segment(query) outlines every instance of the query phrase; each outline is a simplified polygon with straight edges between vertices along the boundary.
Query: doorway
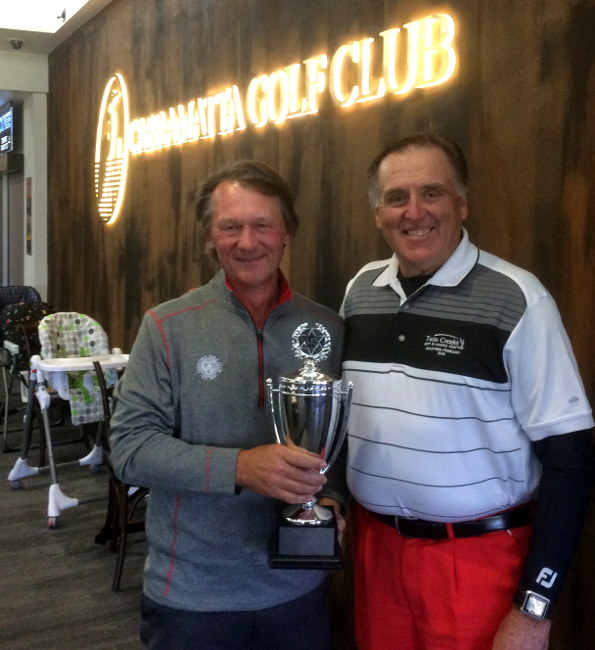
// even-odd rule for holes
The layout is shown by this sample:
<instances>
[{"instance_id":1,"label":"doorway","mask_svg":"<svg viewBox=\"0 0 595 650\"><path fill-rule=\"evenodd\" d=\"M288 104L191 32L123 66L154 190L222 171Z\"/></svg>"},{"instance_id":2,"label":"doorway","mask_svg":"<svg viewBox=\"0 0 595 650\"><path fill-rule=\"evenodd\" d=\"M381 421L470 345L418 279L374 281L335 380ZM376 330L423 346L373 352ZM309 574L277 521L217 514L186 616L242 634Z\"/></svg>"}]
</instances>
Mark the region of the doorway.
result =
<instances>
[{"instance_id":1,"label":"doorway","mask_svg":"<svg viewBox=\"0 0 595 650\"><path fill-rule=\"evenodd\" d=\"M19 286L24 284L24 173L20 171L11 173L5 173L0 176L0 260L2 275L2 286Z\"/></svg>"}]
</instances>

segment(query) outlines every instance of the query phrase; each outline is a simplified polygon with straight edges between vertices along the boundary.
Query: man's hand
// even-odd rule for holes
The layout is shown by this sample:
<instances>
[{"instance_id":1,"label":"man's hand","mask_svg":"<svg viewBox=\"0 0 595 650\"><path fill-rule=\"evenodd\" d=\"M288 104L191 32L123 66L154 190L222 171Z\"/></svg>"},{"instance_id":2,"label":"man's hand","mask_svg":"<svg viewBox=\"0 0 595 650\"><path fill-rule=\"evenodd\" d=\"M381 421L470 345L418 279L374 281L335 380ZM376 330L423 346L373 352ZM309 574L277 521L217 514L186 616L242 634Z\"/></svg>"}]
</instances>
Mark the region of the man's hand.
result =
<instances>
[{"instance_id":1,"label":"man's hand","mask_svg":"<svg viewBox=\"0 0 595 650\"><path fill-rule=\"evenodd\" d=\"M337 532L339 543L341 543L343 538L344 533L346 528L346 521L341 512L341 505L336 500L329 497L322 497L318 503L323 506L332 506L335 516L337 527Z\"/></svg>"},{"instance_id":2,"label":"man's hand","mask_svg":"<svg viewBox=\"0 0 595 650\"><path fill-rule=\"evenodd\" d=\"M317 455L297 447L291 448L286 445L271 444L240 451L237 462L236 471L236 482L239 486L248 488L259 494L284 501L288 503L304 503L321 490L326 481L326 477L319 472L326 466L326 462Z\"/></svg>"},{"instance_id":3,"label":"man's hand","mask_svg":"<svg viewBox=\"0 0 595 650\"><path fill-rule=\"evenodd\" d=\"M549 643L549 634L551 626L551 620L540 620L534 619L524 614L520 610L512 609L502 622L498 631L494 639L493 650L547 650Z\"/></svg>"}]
</instances>

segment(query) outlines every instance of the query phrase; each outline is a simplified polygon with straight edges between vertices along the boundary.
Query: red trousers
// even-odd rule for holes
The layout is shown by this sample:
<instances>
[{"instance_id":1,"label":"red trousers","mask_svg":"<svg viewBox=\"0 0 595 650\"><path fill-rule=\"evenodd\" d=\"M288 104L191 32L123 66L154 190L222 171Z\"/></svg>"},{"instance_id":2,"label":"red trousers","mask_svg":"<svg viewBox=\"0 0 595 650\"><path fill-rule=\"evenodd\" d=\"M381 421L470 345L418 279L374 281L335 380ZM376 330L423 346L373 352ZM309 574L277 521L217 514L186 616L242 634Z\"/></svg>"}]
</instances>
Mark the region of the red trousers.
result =
<instances>
[{"instance_id":1,"label":"red trousers","mask_svg":"<svg viewBox=\"0 0 595 650\"><path fill-rule=\"evenodd\" d=\"M490 533L475 537L435 541L402 537L396 530L376 519L356 503L353 508L354 527L355 611L355 631L359 650L489 650L500 623L510 610L528 548L532 530L531 526Z\"/></svg>"}]
</instances>

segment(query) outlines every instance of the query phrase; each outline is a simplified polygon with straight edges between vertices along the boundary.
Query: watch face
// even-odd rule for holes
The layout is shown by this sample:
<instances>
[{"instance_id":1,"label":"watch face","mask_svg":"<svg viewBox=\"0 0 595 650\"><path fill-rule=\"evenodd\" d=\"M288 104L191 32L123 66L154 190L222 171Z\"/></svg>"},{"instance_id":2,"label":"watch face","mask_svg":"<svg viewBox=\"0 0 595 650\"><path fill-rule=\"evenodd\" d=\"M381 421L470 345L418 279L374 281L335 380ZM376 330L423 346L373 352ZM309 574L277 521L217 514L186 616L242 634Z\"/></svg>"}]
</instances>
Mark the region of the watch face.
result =
<instances>
[{"instance_id":1,"label":"watch face","mask_svg":"<svg viewBox=\"0 0 595 650\"><path fill-rule=\"evenodd\" d=\"M533 592L528 591L526 594L525 600L521 610L525 613L535 618L544 619L550 600Z\"/></svg>"}]
</instances>

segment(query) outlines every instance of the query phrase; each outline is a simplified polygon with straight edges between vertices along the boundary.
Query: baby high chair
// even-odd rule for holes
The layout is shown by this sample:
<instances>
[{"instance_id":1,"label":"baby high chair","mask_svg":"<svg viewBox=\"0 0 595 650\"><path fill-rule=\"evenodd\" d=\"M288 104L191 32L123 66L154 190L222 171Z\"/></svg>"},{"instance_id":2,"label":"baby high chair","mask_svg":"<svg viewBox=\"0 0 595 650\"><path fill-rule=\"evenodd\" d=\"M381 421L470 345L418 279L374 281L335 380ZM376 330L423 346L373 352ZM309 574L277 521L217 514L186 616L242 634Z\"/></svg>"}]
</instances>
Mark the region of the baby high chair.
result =
<instances>
[{"instance_id":1,"label":"baby high chair","mask_svg":"<svg viewBox=\"0 0 595 650\"><path fill-rule=\"evenodd\" d=\"M86 315L75 312L58 312L41 319L38 330L42 355L34 355L31 360L31 375L41 412L48 458L48 468L33 468L28 465L26 458L19 458L9 477L9 481L19 480L27 476L44 473L49 469L52 483L49 490L48 524L51 529L57 527L61 510L105 498L105 496L81 500L67 496L62 492L58 480L57 468L74 465L97 467L103 463L102 439L109 414L105 412L102 385L97 380L93 362L99 362L104 372L107 386L113 386L117 379L117 368L125 367L128 355L123 355L116 349L110 354L107 335L98 322ZM89 454L77 461L55 464L52 437L49 415L50 397L48 386L52 387L61 399L69 401L71 422L75 425L98 423L93 447Z\"/></svg>"},{"instance_id":2,"label":"baby high chair","mask_svg":"<svg viewBox=\"0 0 595 650\"><path fill-rule=\"evenodd\" d=\"M19 303L37 303L41 301L41 297L36 289L30 286L18 286L12 285L0 287L0 311L12 305ZM12 381L13 377L10 373L10 385L7 379L7 372L10 368L12 363L12 354L11 345L5 346L6 342L4 327L0 324L0 345L2 348L0 351L0 366L2 371L4 395L4 412L5 431L6 429L6 418L8 414L8 404L10 400L10 394L9 390L12 389ZM4 451L7 451L6 438L5 432L4 441Z\"/></svg>"},{"instance_id":3,"label":"baby high chair","mask_svg":"<svg viewBox=\"0 0 595 650\"><path fill-rule=\"evenodd\" d=\"M22 301L5 306L0 313L0 328L4 338L0 363L2 367L3 383L5 398L3 424L3 452L15 451L9 447L8 434L23 430L19 428L9 429L9 413L18 413L23 409L15 408L11 411L11 399L15 382L20 387L21 401L26 404L28 400L29 374L30 359L33 354L39 354L40 348L37 330L40 320L54 311L52 307L46 303L41 301L28 302Z\"/></svg>"}]
</instances>

